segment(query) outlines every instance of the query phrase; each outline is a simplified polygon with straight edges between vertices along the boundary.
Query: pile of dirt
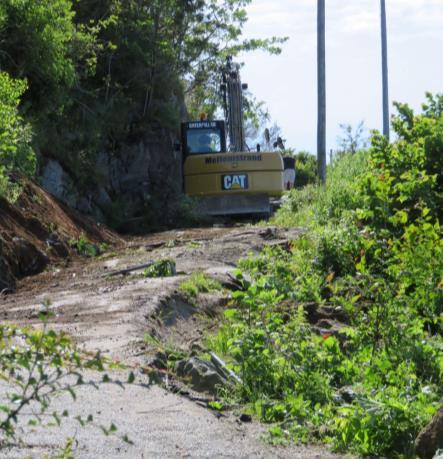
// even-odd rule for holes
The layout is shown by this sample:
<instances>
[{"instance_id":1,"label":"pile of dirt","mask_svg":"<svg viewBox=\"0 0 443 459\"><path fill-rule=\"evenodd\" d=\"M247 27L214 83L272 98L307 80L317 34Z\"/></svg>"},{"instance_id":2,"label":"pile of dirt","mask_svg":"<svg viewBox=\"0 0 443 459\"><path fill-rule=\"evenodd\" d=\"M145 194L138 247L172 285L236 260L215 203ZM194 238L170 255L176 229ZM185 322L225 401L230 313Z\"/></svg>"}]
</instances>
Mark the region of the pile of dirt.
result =
<instances>
[{"instance_id":1,"label":"pile of dirt","mask_svg":"<svg viewBox=\"0 0 443 459\"><path fill-rule=\"evenodd\" d=\"M21 181L23 190L17 202L12 205L0 197L0 292L6 292L14 289L16 280L25 276L37 274L46 268L49 263L62 259L68 259L77 255L71 241L87 240L94 244L100 244L119 245L124 241L116 234L107 228L80 214L62 203L33 182L27 180Z\"/></svg>"}]
</instances>

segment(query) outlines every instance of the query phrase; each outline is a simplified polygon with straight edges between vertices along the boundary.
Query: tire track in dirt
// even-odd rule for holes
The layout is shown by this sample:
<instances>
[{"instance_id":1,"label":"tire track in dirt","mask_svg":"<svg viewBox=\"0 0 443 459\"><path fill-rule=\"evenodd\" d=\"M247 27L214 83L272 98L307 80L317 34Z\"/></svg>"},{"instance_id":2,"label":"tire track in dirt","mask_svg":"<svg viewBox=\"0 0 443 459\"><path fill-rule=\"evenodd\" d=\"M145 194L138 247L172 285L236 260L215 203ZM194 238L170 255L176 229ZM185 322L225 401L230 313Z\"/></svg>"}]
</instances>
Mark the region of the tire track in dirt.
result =
<instances>
[{"instance_id":1,"label":"tire track in dirt","mask_svg":"<svg viewBox=\"0 0 443 459\"><path fill-rule=\"evenodd\" d=\"M293 230L236 227L232 228L208 228L166 232L132 240L124 247L99 259L88 260L83 263L77 260L65 268L54 267L42 274L22 280L18 285L17 294L0 297L0 317L4 321L29 325L38 325L38 312L45 301L50 300L54 315L50 320L50 326L70 333L87 351L98 351L122 362L143 365L150 359L149 348L143 340L144 334L148 332L179 347L188 347L202 336L208 327L213 326L217 319L209 320L207 312L213 307L220 308L223 304L222 298L205 300L195 306L196 314L181 301L178 292L180 283L195 271L203 271L223 282L229 280L228 273L232 271L238 259L269 244L285 245L288 240L296 238L300 231ZM258 438L266 431L264 427L256 423L247 424L239 423L233 413L221 417L184 398L158 387L131 386L122 391L109 385L97 391L85 387L80 390L78 400L69 410L86 414L92 411L107 424L112 421L136 443L132 446L122 445L114 439L104 438L101 433L91 430L79 430L70 422L63 423L60 431L38 429L26 435L27 447L0 452L0 457L40 457L63 445L64 438L75 433L80 444L74 455L81 457L306 457L333 457L325 449L296 447L278 448L267 445ZM176 260L177 276L166 278L148 279L135 272L127 276L105 277L108 272L164 258ZM56 407L67 403L61 398L54 401ZM169 313L174 320L163 320Z\"/></svg>"}]
</instances>

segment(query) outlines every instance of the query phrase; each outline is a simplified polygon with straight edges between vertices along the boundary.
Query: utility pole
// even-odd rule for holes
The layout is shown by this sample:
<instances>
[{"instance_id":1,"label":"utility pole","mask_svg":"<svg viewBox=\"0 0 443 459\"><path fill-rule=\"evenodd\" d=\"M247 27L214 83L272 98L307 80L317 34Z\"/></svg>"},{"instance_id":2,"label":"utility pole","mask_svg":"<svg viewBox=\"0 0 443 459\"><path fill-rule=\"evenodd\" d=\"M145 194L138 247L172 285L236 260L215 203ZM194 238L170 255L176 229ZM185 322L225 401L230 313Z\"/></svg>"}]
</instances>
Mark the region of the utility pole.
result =
<instances>
[{"instance_id":1,"label":"utility pole","mask_svg":"<svg viewBox=\"0 0 443 459\"><path fill-rule=\"evenodd\" d=\"M317 136L317 152L318 170L319 178L324 185L326 181L326 95L325 38L325 0L317 0L317 48L318 94L318 113Z\"/></svg>"},{"instance_id":2,"label":"utility pole","mask_svg":"<svg viewBox=\"0 0 443 459\"><path fill-rule=\"evenodd\" d=\"M387 43L387 30L386 9L385 0L381 0L380 4L381 6L381 37L382 59L382 80L383 102L383 134L389 142L390 132L389 107L388 76L388 66Z\"/></svg>"}]
</instances>

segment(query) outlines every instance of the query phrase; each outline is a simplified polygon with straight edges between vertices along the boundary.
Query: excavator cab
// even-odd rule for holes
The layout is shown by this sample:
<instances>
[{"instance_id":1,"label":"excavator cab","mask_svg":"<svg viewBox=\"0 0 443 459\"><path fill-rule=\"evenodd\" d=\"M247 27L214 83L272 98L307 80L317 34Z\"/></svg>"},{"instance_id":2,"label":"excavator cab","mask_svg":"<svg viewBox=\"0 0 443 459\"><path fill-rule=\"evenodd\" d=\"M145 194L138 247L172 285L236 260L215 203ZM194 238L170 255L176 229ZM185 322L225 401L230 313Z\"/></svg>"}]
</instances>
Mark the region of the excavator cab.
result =
<instances>
[{"instance_id":1,"label":"excavator cab","mask_svg":"<svg viewBox=\"0 0 443 459\"><path fill-rule=\"evenodd\" d=\"M198 121L192 122L182 123L181 129L182 135L182 142L185 160L189 155L216 153L222 153L226 152L226 144L225 125L224 121Z\"/></svg>"}]
</instances>

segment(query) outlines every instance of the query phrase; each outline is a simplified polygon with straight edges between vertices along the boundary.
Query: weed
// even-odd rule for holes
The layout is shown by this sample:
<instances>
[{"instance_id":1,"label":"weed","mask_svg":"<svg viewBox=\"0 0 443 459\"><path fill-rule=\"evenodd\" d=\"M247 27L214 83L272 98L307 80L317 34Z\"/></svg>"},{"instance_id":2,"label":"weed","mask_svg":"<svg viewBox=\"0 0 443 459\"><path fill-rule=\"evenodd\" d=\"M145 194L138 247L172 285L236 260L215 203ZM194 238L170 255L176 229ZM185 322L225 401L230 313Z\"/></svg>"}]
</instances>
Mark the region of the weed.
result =
<instances>
[{"instance_id":1,"label":"weed","mask_svg":"<svg viewBox=\"0 0 443 459\"><path fill-rule=\"evenodd\" d=\"M217 281L209 277L205 274L201 272L195 272L186 280L180 284L180 291L185 294L188 298L195 299L199 293L205 293L222 290L221 284Z\"/></svg>"},{"instance_id":2,"label":"weed","mask_svg":"<svg viewBox=\"0 0 443 459\"><path fill-rule=\"evenodd\" d=\"M156 262L144 270L144 276L149 278L166 277L176 276L176 265L175 261L168 259L164 259Z\"/></svg>"},{"instance_id":3,"label":"weed","mask_svg":"<svg viewBox=\"0 0 443 459\"><path fill-rule=\"evenodd\" d=\"M225 410L225 406L222 402L218 401L212 401L208 402L208 407L212 409L212 410L219 411L223 411L224 408Z\"/></svg>"},{"instance_id":4,"label":"weed","mask_svg":"<svg viewBox=\"0 0 443 459\"><path fill-rule=\"evenodd\" d=\"M79 255L87 257L95 257L101 254L100 249L97 245L90 242L84 234L82 233L78 239L72 239L69 243L70 247L74 249Z\"/></svg>"},{"instance_id":5,"label":"weed","mask_svg":"<svg viewBox=\"0 0 443 459\"><path fill-rule=\"evenodd\" d=\"M58 231L58 225L56 223L52 222L50 222L47 228L49 233L57 233Z\"/></svg>"},{"instance_id":6,"label":"weed","mask_svg":"<svg viewBox=\"0 0 443 459\"><path fill-rule=\"evenodd\" d=\"M201 247L203 245L199 242L195 241L190 241L186 246L186 248L191 250L193 249L197 249Z\"/></svg>"},{"instance_id":7,"label":"weed","mask_svg":"<svg viewBox=\"0 0 443 459\"><path fill-rule=\"evenodd\" d=\"M159 352L163 354L165 362L164 363L166 367L172 370L175 368L176 362L184 359L188 357L188 354L184 351L176 347L172 341L164 343L157 338L151 335L146 333L144 336L144 342L152 346Z\"/></svg>"}]
</instances>

